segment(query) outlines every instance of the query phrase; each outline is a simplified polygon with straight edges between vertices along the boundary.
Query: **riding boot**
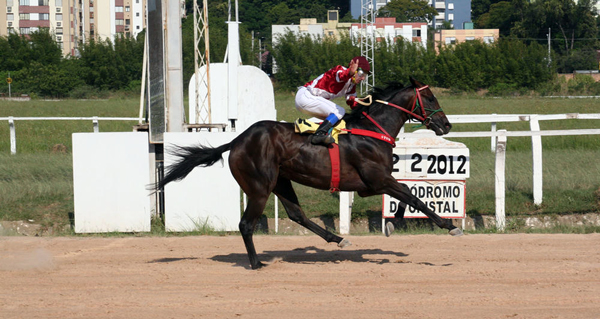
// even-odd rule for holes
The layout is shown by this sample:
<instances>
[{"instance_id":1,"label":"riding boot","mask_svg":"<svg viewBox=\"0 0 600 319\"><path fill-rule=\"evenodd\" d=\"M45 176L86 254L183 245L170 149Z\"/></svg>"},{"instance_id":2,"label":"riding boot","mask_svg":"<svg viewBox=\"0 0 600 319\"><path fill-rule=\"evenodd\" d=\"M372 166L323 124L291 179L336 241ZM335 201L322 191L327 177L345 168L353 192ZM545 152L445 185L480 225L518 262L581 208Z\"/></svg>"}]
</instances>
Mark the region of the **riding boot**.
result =
<instances>
[{"instance_id":1,"label":"riding boot","mask_svg":"<svg viewBox=\"0 0 600 319\"><path fill-rule=\"evenodd\" d=\"M324 120L320 125L316 131L312 136L311 139L311 143L315 145L320 145L318 144L326 145L326 146L335 142L334 138L330 135L330 131L333 127L332 123L327 120Z\"/></svg>"}]
</instances>

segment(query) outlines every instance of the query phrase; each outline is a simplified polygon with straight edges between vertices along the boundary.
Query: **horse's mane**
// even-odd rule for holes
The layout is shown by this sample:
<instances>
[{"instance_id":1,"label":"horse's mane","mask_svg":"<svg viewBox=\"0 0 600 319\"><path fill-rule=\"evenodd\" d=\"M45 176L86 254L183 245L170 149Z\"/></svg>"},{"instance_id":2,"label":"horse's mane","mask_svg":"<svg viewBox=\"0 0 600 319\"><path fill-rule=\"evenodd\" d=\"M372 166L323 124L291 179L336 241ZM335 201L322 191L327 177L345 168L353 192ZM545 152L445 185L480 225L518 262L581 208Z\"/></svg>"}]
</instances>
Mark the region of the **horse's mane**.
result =
<instances>
[{"instance_id":1,"label":"horse's mane","mask_svg":"<svg viewBox=\"0 0 600 319\"><path fill-rule=\"evenodd\" d=\"M363 116L363 111L368 113L374 110L372 109L381 105L380 103L376 103L375 100L380 100L387 101L400 90L404 88L403 84L397 82L393 82L388 84L385 88L379 87L374 87L369 93L372 97L372 105L364 105L360 104L354 109L343 117L346 122L359 121Z\"/></svg>"}]
</instances>

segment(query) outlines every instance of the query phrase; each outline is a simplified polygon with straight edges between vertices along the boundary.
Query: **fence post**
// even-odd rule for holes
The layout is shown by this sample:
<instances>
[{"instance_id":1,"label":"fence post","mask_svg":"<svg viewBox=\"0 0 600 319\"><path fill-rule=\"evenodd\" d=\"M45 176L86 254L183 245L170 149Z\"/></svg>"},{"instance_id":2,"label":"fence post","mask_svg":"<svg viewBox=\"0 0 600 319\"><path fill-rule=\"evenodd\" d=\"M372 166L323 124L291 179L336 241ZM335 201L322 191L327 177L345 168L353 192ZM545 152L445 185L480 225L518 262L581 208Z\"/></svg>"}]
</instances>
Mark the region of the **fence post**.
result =
<instances>
[{"instance_id":1,"label":"fence post","mask_svg":"<svg viewBox=\"0 0 600 319\"><path fill-rule=\"evenodd\" d=\"M505 160L507 139L506 135L499 135L496 147L495 172L495 190L496 222L496 226L499 231L504 231L505 227ZM500 130L499 133L506 133L506 130Z\"/></svg>"},{"instance_id":2,"label":"fence post","mask_svg":"<svg viewBox=\"0 0 600 319\"><path fill-rule=\"evenodd\" d=\"M354 192L339 192L340 206L339 230L341 235L346 235L350 233L351 215L352 208Z\"/></svg>"},{"instance_id":3,"label":"fence post","mask_svg":"<svg viewBox=\"0 0 600 319\"><path fill-rule=\"evenodd\" d=\"M533 196L534 204L538 205L542 204L543 190L543 176L542 169L543 165L542 154L542 136L532 136L532 146L533 186ZM538 117L538 115L530 115L530 128L532 132L540 132L540 127Z\"/></svg>"},{"instance_id":4,"label":"fence post","mask_svg":"<svg viewBox=\"0 0 600 319\"><path fill-rule=\"evenodd\" d=\"M10 136L10 142L11 154L14 155L16 154L16 134L14 120L12 116L10 116L8 120L9 124Z\"/></svg>"},{"instance_id":5,"label":"fence post","mask_svg":"<svg viewBox=\"0 0 600 319\"><path fill-rule=\"evenodd\" d=\"M98 118L99 117L95 116L93 118L93 131L94 133L98 133L99 131L99 127Z\"/></svg>"},{"instance_id":6,"label":"fence post","mask_svg":"<svg viewBox=\"0 0 600 319\"><path fill-rule=\"evenodd\" d=\"M496 151L496 146L498 138L497 136L492 136L491 139L491 151L494 152ZM495 122L491 122L491 132L496 132L497 130L497 123ZM492 113L493 116L497 115L496 113Z\"/></svg>"}]
</instances>

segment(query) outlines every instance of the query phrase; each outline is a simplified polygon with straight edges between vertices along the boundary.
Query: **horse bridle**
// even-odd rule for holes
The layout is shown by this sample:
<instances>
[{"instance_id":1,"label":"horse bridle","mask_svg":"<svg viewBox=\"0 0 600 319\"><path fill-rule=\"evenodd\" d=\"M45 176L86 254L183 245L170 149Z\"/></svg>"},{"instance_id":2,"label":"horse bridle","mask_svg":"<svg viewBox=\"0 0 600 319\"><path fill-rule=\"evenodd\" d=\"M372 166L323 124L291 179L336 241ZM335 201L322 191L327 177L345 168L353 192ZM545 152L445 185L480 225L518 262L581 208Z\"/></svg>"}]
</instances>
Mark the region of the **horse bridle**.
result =
<instances>
[{"instance_id":1,"label":"horse bridle","mask_svg":"<svg viewBox=\"0 0 600 319\"><path fill-rule=\"evenodd\" d=\"M391 106L401 110L406 113L413 118L419 120L423 125L428 126L431 121L431 116L438 112L442 110L440 109L434 110L425 108L421 97L421 91L426 89L430 86L426 85L418 88L414 88L415 93L416 97L414 100L411 111L402 107L389 102L380 100L376 100L376 102ZM420 109L421 115L414 113L418 106ZM432 112L427 115L426 110Z\"/></svg>"}]
</instances>

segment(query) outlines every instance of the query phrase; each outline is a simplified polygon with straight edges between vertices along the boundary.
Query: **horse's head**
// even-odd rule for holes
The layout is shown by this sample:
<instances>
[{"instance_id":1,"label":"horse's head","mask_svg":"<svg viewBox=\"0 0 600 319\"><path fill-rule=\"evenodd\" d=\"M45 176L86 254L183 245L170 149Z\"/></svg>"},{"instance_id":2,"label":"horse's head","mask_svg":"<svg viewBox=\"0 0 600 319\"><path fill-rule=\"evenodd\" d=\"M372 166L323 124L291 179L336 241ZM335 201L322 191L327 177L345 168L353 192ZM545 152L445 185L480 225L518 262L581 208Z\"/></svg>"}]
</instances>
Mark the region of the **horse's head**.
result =
<instances>
[{"instance_id":1,"label":"horse's head","mask_svg":"<svg viewBox=\"0 0 600 319\"><path fill-rule=\"evenodd\" d=\"M420 121L429 129L435 132L437 136L449 133L452 126L439 104L433 93L428 86L410 77L410 82L411 82L414 94L411 98L409 104L411 111L412 112L407 114L412 118Z\"/></svg>"}]
</instances>

